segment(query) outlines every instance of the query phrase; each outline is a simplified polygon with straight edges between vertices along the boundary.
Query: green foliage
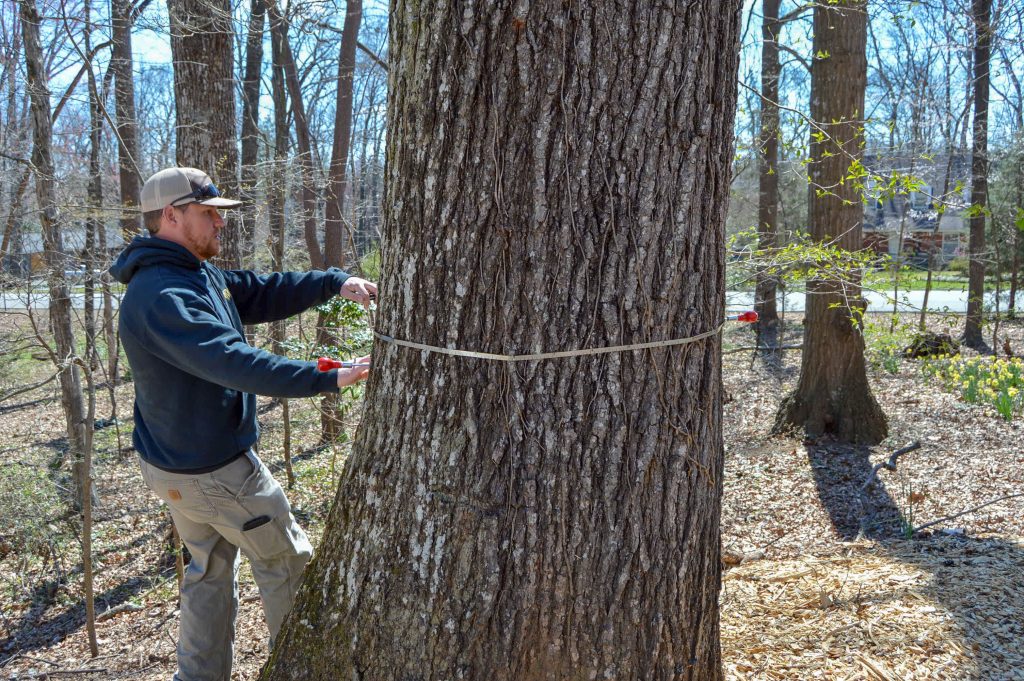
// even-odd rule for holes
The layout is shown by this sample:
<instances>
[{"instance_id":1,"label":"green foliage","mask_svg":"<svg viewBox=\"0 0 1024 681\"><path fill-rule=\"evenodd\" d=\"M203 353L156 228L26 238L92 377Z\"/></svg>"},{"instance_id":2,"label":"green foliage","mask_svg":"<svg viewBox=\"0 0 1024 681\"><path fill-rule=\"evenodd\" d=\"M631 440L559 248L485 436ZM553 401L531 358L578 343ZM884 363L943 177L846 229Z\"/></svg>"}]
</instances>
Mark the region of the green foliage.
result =
<instances>
[{"instance_id":1,"label":"green foliage","mask_svg":"<svg viewBox=\"0 0 1024 681\"><path fill-rule=\"evenodd\" d=\"M314 309L324 314L323 325L337 341L334 345L312 347L310 356L321 355L336 357L349 357L367 351L372 344L373 339L367 311L358 303L340 297L336 297ZM287 347L295 347L295 343L286 343Z\"/></svg>"},{"instance_id":2,"label":"green foliage","mask_svg":"<svg viewBox=\"0 0 1024 681\"><path fill-rule=\"evenodd\" d=\"M947 356L922 361L921 370L925 377L941 382L946 390L957 393L967 403L992 406L1000 416L1009 421L1024 407L1024 360L1019 358L1005 359L996 359L988 357L975 357L967 359L958 356Z\"/></svg>"},{"instance_id":3,"label":"green foliage","mask_svg":"<svg viewBox=\"0 0 1024 681\"><path fill-rule=\"evenodd\" d=\"M965 219L969 219L981 216L989 216L991 213L985 206L977 204L972 204L965 209L963 213Z\"/></svg>"},{"instance_id":4,"label":"green foliage","mask_svg":"<svg viewBox=\"0 0 1024 681\"><path fill-rule=\"evenodd\" d=\"M965 277L969 275L970 263L970 259L963 257L957 257L950 261L947 267L948 270L959 273L960 275Z\"/></svg>"},{"instance_id":5,"label":"green foliage","mask_svg":"<svg viewBox=\"0 0 1024 681\"><path fill-rule=\"evenodd\" d=\"M786 283L797 283L815 279L825 279L854 282L859 280L865 270L876 268L882 265L880 258L871 250L849 251L828 242L815 241L808 234L795 234L786 245L772 249L751 248L758 240L757 230L752 228L729 237L728 246L732 263L739 271L746 271L752 280L757 271Z\"/></svg>"},{"instance_id":6,"label":"green foliage","mask_svg":"<svg viewBox=\"0 0 1024 681\"><path fill-rule=\"evenodd\" d=\"M872 321L866 317L863 325L865 342L865 357L872 366L880 368L893 375L898 374L901 366L903 351L909 325L890 325L889 317L884 317L882 321ZM890 326L895 327L890 332Z\"/></svg>"}]
</instances>

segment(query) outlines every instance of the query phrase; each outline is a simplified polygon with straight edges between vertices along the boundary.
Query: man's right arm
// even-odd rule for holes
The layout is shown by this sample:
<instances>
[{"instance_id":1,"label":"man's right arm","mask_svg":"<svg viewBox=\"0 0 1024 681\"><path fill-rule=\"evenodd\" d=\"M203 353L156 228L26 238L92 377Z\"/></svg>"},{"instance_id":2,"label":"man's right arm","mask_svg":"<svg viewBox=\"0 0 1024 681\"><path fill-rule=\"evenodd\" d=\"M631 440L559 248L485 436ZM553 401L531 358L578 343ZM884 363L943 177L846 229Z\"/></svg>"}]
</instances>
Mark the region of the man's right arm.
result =
<instances>
[{"instance_id":1,"label":"man's right arm","mask_svg":"<svg viewBox=\"0 0 1024 681\"><path fill-rule=\"evenodd\" d=\"M314 362L293 360L250 346L233 327L220 321L211 305L199 294L188 289L175 288L163 291L154 298L143 314L140 327L134 331L145 339L153 353L175 367L205 380L239 391L276 397L306 397L340 390L338 371L320 372Z\"/></svg>"}]
</instances>

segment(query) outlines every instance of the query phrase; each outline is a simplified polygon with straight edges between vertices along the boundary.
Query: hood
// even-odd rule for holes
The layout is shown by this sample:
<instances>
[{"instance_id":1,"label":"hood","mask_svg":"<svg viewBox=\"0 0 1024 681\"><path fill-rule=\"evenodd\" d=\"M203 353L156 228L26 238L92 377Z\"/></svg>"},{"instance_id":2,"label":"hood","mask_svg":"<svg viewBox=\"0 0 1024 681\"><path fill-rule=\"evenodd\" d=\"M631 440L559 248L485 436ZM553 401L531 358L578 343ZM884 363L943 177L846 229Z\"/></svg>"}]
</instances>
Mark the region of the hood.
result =
<instances>
[{"instance_id":1,"label":"hood","mask_svg":"<svg viewBox=\"0 0 1024 681\"><path fill-rule=\"evenodd\" d=\"M168 265L177 266L192 270L199 270L201 263L187 248L168 240L156 237L146 237L138 236L131 241L109 269L112 276L119 282L127 284L141 268L157 265Z\"/></svg>"}]
</instances>

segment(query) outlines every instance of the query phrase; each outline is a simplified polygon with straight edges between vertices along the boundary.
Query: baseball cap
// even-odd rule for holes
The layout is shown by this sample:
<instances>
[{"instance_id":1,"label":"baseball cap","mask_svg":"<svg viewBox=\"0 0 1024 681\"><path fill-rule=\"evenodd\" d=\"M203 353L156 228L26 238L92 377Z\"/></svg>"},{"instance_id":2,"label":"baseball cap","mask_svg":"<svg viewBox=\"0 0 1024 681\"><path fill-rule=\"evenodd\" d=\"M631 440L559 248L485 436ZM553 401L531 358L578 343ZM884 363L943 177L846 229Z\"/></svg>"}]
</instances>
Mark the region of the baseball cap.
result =
<instances>
[{"instance_id":1,"label":"baseball cap","mask_svg":"<svg viewBox=\"0 0 1024 681\"><path fill-rule=\"evenodd\" d=\"M223 208L233 208L242 205L241 201L223 198L209 176L201 170L187 167L177 167L160 170L145 181L141 191L141 209L143 213L159 210L168 205L179 206L194 202L205 205Z\"/></svg>"}]
</instances>

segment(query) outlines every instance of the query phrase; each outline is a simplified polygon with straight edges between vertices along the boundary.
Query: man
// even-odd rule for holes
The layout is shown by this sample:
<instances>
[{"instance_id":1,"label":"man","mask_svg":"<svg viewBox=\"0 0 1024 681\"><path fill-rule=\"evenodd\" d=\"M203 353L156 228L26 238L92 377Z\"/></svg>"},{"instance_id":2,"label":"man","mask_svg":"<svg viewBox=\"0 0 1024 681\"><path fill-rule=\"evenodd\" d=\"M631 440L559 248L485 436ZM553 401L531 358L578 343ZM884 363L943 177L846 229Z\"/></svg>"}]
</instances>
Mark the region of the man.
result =
<instances>
[{"instance_id":1,"label":"man","mask_svg":"<svg viewBox=\"0 0 1024 681\"><path fill-rule=\"evenodd\" d=\"M114 277L128 286L119 312L119 331L136 386L134 442L145 482L169 507L175 525L192 558L182 582L177 681L230 681L237 596L236 576L239 548L250 560L273 641L290 607L312 547L295 520L283 490L251 449L258 437L255 394L283 397L309 397L354 384L368 376L368 364L320 373L314 362L292 360L249 346L242 326L287 318L338 295L367 305L376 294L376 285L333 268L323 272L256 274L246 271L224 271L206 262L219 253L223 222L218 209L239 207L240 202L223 198L206 174L194 168L167 168L148 178L141 191L141 205L149 237L134 238L110 269Z\"/></svg>"}]
</instances>

